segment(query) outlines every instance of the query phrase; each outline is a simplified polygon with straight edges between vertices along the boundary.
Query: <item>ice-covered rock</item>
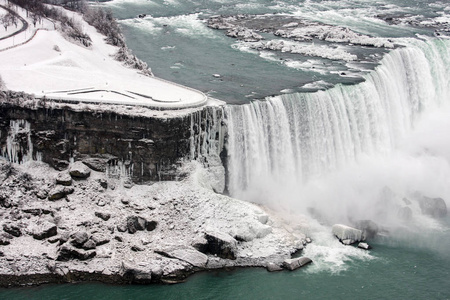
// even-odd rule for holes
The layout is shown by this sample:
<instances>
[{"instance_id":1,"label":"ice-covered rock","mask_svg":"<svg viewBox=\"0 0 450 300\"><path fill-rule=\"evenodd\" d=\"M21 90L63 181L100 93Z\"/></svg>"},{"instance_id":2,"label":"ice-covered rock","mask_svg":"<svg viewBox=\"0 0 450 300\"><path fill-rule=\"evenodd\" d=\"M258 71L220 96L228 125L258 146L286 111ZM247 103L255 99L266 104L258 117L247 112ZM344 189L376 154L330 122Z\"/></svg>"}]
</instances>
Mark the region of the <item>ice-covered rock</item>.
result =
<instances>
[{"instance_id":1,"label":"ice-covered rock","mask_svg":"<svg viewBox=\"0 0 450 300\"><path fill-rule=\"evenodd\" d=\"M212 254L216 255L219 257L227 259L236 259L235 251L236 253L236 246L237 242L234 238L227 234L222 232L210 230L205 233L205 238L208 242L206 252Z\"/></svg>"},{"instance_id":2,"label":"ice-covered rock","mask_svg":"<svg viewBox=\"0 0 450 300\"><path fill-rule=\"evenodd\" d=\"M266 268L269 272L282 271L283 269L283 268L279 266L279 265L272 262L269 262L266 266Z\"/></svg>"},{"instance_id":3,"label":"ice-covered rock","mask_svg":"<svg viewBox=\"0 0 450 300\"><path fill-rule=\"evenodd\" d=\"M332 233L344 244L349 245L363 240L363 233L361 230L354 228L341 224L336 224L332 226Z\"/></svg>"},{"instance_id":4,"label":"ice-covered rock","mask_svg":"<svg viewBox=\"0 0 450 300\"><path fill-rule=\"evenodd\" d=\"M101 211L97 211L93 214L101 219L105 221L108 221L111 217L111 213Z\"/></svg>"},{"instance_id":5,"label":"ice-covered rock","mask_svg":"<svg viewBox=\"0 0 450 300\"><path fill-rule=\"evenodd\" d=\"M433 198L425 197L425 196L420 199L419 198L419 203L421 210L423 214L431 216L435 218L441 218L446 216L447 214L447 207L445 201L441 198Z\"/></svg>"},{"instance_id":6,"label":"ice-covered rock","mask_svg":"<svg viewBox=\"0 0 450 300\"><path fill-rule=\"evenodd\" d=\"M72 178L68 172L59 172L56 178L56 183L62 185L66 186L70 186L72 183Z\"/></svg>"},{"instance_id":7,"label":"ice-covered rock","mask_svg":"<svg viewBox=\"0 0 450 300\"><path fill-rule=\"evenodd\" d=\"M192 248L185 248L181 249L178 249L166 252L167 255L187 262L191 264L196 267L204 268L206 265L208 261L208 256Z\"/></svg>"},{"instance_id":8,"label":"ice-covered rock","mask_svg":"<svg viewBox=\"0 0 450 300\"><path fill-rule=\"evenodd\" d=\"M67 261L73 259L83 260L87 260L92 258L96 256L96 252L92 250L87 251L80 249L75 248L69 245L62 245L59 250L58 253L56 260L59 261Z\"/></svg>"},{"instance_id":9,"label":"ice-covered rock","mask_svg":"<svg viewBox=\"0 0 450 300\"><path fill-rule=\"evenodd\" d=\"M12 236L19 237L22 235L21 228L18 226L14 224L4 224L3 226L3 230L7 233L11 234Z\"/></svg>"},{"instance_id":10,"label":"ice-covered rock","mask_svg":"<svg viewBox=\"0 0 450 300\"><path fill-rule=\"evenodd\" d=\"M70 166L69 172L72 177L78 179L85 179L89 177L91 172L91 170L85 165L80 161L78 161L76 162Z\"/></svg>"},{"instance_id":11,"label":"ice-covered rock","mask_svg":"<svg viewBox=\"0 0 450 300\"><path fill-rule=\"evenodd\" d=\"M41 240L57 235L57 226L53 223L44 220L44 221L39 222L30 228L30 233L33 237L34 238L38 240Z\"/></svg>"},{"instance_id":12,"label":"ice-covered rock","mask_svg":"<svg viewBox=\"0 0 450 300\"><path fill-rule=\"evenodd\" d=\"M365 249L363 250L367 250L371 249L371 246L369 244L362 242L361 241L358 245L358 248Z\"/></svg>"},{"instance_id":13,"label":"ice-covered rock","mask_svg":"<svg viewBox=\"0 0 450 300\"><path fill-rule=\"evenodd\" d=\"M73 193L74 192L74 188L65 186L58 185L56 186L48 192L48 199L52 201L58 200L63 198L68 195Z\"/></svg>"},{"instance_id":14,"label":"ice-covered rock","mask_svg":"<svg viewBox=\"0 0 450 300\"><path fill-rule=\"evenodd\" d=\"M288 259L284 260L283 265L285 268L292 271L299 268L304 266L312 262L312 260L306 257L300 257L298 258Z\"/></svg>"}]
</instances>

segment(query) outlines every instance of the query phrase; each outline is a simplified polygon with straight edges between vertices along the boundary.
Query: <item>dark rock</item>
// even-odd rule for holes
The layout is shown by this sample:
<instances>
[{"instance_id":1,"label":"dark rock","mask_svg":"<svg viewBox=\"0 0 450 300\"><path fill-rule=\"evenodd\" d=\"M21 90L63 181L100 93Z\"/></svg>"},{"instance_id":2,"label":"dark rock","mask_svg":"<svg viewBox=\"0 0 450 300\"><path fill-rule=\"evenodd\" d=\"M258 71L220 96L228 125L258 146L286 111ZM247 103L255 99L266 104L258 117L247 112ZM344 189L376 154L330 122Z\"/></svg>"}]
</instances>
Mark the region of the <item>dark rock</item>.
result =
<instances>
[{"instance_id":1,"label":"dark rock","mask_svg":"<svg viewBox=\"0 0 450 300\"><path fill-rule=\"evenodd\" d=\"M156 228L158 223L155 221L147 221L145 227L147 231L152 231Z\"/></svg>"},{"instance_id":2,"label":"dark rock","mask_svg":"<svg viewBox=\"0 0 450 300\"><path fill-rule=\"evenodd\" d=\"M61 240L59 239L62 237L58 236L54 236L49 238L46 240L50 243L52 243L52 244L57 242Z\"/></svg>"},{"instance_id":3,"label":"dark rock","mask_svg":"<svg viewBox=\"0 0 450 300\"><path fill-rule=\"evenodd\" d=\"M85 165L82 162L78 161L71 166L69 172L72 177L78 179L85 179L89 177L91 172L91 170Z\"/></svg>"},{"instance_id":4,"label":"dark rock","mask_svg":"<svg viewBox=\"0 0 450 300\"><path fill-rule=\"evenodd\" d=\"M131 248L132 251L139 252L144 251L144 248L141 247L137 245L133 245Z\"/></svg>"},{"instance_id":5,"label":"dark rock","mask_svg":"<svg viewBox=\"0 0 450 300\"><path fill-rule=\"evenodd\" d=\"M108 183L105 179L101 178L102 179L98 179L98 182L102 188L107 189L108 185Z\"/></svg>"},{"instance_id":6,"label":"dark rock","mask_svg":"<svg viewBox=\"0 0 450 300\"><path fill-rule=\"evenodd\" d=\"M266 266L266 269L270 272L281 271L284 269L277 264L273 263L268 263Z\"/></svg>"},{"instance_id":7,"label":"dark rock","mask_svg":"<svg viewBox=\"0 0 450 300\"><path fill-rule=\"evenodd\" d=\"M81 248L85 242L89 239L89 236L87 232L83 231L79 231L71 235L72 238L70 243L76 247L79 248Z\"/></svg>"},{"instance_id":8,"label":"dark rock","mask_svg":"<svg viewBox=\"0 0 450 300\"><path fill-rule=\"evenodd\" d=\"M348 245L358 242L363 240L363 233L361 230L344 225L340 224L336 224L332 226L332 232L343 244Z\"/></svg>"},{"instance_id":9,"label":"dark rock","mask_svg":"<svg viewBox=\"0 0 450 300\"><path fill-rule=\"evenodd\" d=\"M17 226L13 224L4 224L3 226L3 230L8 233L16 237L20 237L22 234L20 227Z\"/></svg>"},{"instance_id":10,"label":"dark rock","mask_svg":"<svg viewBox=\"0 0 450 300\"><path fill-rule=\"evenodd\" d=\"M447 214L447 207L445 201L441 198L429 198L424 196L420 200L419 198L419 203L421 210L423 214L431 216L434 218L441 218L446 216Z\"/></svg>"},{"instance_id":11,"label":"dark rock","mask_svg":"<svg viewBox=\"0 0 450 300\"><path fill-rule=\"evenodd\" d=\"M127 225L127 229L130 234L134 234L137 231L141 231L145 229L146 229L146 225L147 221L143 218L138 216L129 216L126 221Z\"/></svg>"},{"instance_id":12,"label":"dark rock","mask_svg":"<svg viewBox=\"0 0 450 300\"><path fill-rule=\"evenodd\" d=\"M91 169L95 171L101 172L105 172L106 170L108 159L102 158L86 158L82 160L83 165L84 164Z\"/></svg>"},{"instance_id":13,"label":"dark rock","mask_svg":"<svg viewBox=\"0 0 450 300\"><path fill-rule=\"evenodd\" d=\"M39 216L43 214L53 214L53 210L51 210L46 208L40 207L25 207L27 208L22 208L22 210L25 214L26 213L36 216Z\"/></svg>"},{"instance_id":14,"label":"dark rock","mask_svg":"<svg viewBox=\"0 0 450 300\"><path fill-rule=\"evenodd\" d=\"M205 233L205 238L207 241L207 246L206 253L217 255L219 257L227 259L236 259L235 255L237 242L234 238L227 234L215 231L209 231Z\"/></svg>"},{"instance_id":15,"label":"dark rock","mask_svg":"<svg viewBox=\"0 0 450 300\"><path fill-rule=\"evenodd\" d=\"M287 269L292 271L293 270L297 269L306 265L312 262L312 260L306 257L300 257L298 258L291 259L287 259L283 262L283 266Z\"/></svg>"},{"instance_id":16,"label":"dark rock","mask_svg":"<svg viewBox=\"0 0 450 300\"><path fill-rule=\"evenodd\" d=\"M398 218L399 218L405 221L408 221L412 219L412 211L410 207L401 207L398 211Z\"/></svg>"},{"instance_id":17,"label":"dark rock","mask_svg":"<svg viewBox=\"0 0 450 300\"><path fill-rule=\"evenodd\" d=\"M0 245L5 246L3 245L8 245L10 244L10 240L14 237L13 236L7 233L0 233Z\"/></svg>"},{"instance_id":18,"label":"dark rock","mask_svg":"<svg viewBox=\"0 0 450 300\"><path fill-rule=\"evenodd\" d=\"M152 277L152 273L150 268L146 269L145 267L141 266L137 266L125 263L122 263L122 275L125 279L131 283L146 284L151 283Z\"/></svg>"},{"instance_id":19,"label":"dark rock","mask_svg":"<svg viewBox=\"0 0 450 300\"><path fill-rule=\"evenodd\" d=\"M57 175L56 179L56 183L62 185L66 186L70 186L72 183L72 179L69 173L65 172L61 172Z\"/></svg>"},{"instance_id":20,"label":"dark rock","mask_svg":"<svg viewBox=\"0 0 450 300\"><path fill-rule=\"evenodd\" d=\"M83 249L86 250L91 250L96 248L96 242L94 240L90 239L86 241L82 246Z\"/></svg>"},{"instance_id":21,"label":"dark rock","mask_svg":"<svg viewBox=\"0 0 450 300\"><path fill-rule=\"evenodd\" d=\"M70 238L70 234L69 232L65 232L63 233L62 233L59 239L60 244L63 244L67 242Z\"/></svg>"},{"instance_id":22,"label":"dark rock","mask_svg":"<svg viewBox=\"0 0 450 300\"><path fill-rule=\"evenodd\" d=\"M111 216L111 214L110 213L102 212L97 212L99 211L95 212L95 216L96 216L105 221L109 220Z\"/></svg>"},{"instance_id":23,"label":"dark rock","mask_svg":"<svg viewBox=\"0 0 450 300\"><path fill-rule=\"evenodd\" d=\"M374 222L370 220L360 220L354 223L355 228L362 230L363 235L362 238L364 240L373 238L378 234L379 230L379 229L378 225Z\"/></svg>"},{"instance_id":24,"label":"dark rock","mask_svg":"<svg viewBox=\"0 0 450 300\"><path fill-rule=\"evenodd\" d=\"M116 235L115 237L114 235L114 239L118 241L119 242L123 242L123 241L122 237Z\"/></svg>"},{"instance_id":25,"label":"dark rock","mask_svg":"<svg viewBox=\"0 0 450 300\"><path fill-rule=\"evenodd\" d=\"M73 187L69 187L57 185L50 191L48 195L48 199L52 201L61 199L62 198L69 194L71 194L74 192L74 188Z\"/></svg>"},{"instance_id":26,"label":"dark rock","mask_svg":"<svg viewBox=\"0 0 450 300\"><path fill-rule=\"evenodd\" d=\"M96 256L96 252L92 250L88 251L83 250L74 248L74 247L67 245L62 245L58 252L58 255L56 259L58 261L68 261L72 259L85 260L91 259L92 258Z\"/></svg>"},{"instance_id":27,"label":"dark rock","mask_svg":"<svg viewBox=\"0 0 450 300\"><path fill-rule=\"evenodd\" d=\"M203 237L198 237L193 241L191 245L196 249L201 252L204 253L208 253L208 242L205 237L201 236Z\"/></svg>"},{"instance_id":28,"label":"dark rock","mask_svg":"<svg viewBox=\"0 0 450 300\"><path fill-rule=\"evenodd\" d=\"M95 242L96 246L99 246L110 242L110 238L107 236L100 234L93 234L91 238L91 239Z\"/></svg>"},{"instance_id":29,"label":"dark rock","mask_svg":"<svg viewBox=\"0 0 450 300\"><path fill-rule=\"evenodd\" d=\"M53 223L46 221L44 221L37 224L32 228L30 232L34 239L41 240L57 235L57 226Z\"/></svg>"}]
</instances>

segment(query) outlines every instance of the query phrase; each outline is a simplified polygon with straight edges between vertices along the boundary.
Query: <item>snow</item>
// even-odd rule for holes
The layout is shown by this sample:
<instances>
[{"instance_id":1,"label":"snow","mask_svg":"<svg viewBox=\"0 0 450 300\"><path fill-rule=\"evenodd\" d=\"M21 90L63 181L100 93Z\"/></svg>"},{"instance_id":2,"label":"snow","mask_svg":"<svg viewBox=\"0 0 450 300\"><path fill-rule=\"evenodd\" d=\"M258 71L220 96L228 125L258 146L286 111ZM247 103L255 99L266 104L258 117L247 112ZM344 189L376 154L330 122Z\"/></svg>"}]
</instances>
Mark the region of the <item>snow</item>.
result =
<instances>
[{"instance_id":1,"label":"snow","mask_svg":"<svg viewBox=\"0 0 450 300\"><path fill-rule=\"evenodd\" d=\"M31 41L23 45L4 51L0 51L0 74L8 89L27 92L41 98L73 102L135 105L161 109L177 109L191 107L198 107L207 103L207 97L202 92L157 78L143 75L136 70L127 68L113 58L118 49L105 43L103 36L97 32L94 28L83 21L81 16L72 12L67 12L69 16L74 18L81 23L82 27L92 40L92 46L88 49L65 39L60 33L54 30L39 30ZM6 43L0 44L0 49L10 46ZM25 18L26 14L20 13ZM31 33L27 31L28 37Z\"/></svg>"}]
</instances>

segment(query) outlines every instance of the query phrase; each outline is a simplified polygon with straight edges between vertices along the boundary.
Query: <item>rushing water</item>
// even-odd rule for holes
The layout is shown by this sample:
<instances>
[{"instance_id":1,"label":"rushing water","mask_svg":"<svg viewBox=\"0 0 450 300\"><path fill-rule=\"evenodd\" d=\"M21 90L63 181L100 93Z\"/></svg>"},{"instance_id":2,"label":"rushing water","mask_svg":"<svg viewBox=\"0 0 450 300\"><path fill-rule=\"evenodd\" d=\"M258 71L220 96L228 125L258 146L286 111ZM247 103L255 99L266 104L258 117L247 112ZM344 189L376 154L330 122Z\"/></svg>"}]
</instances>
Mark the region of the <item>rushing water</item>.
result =
<instances>
[{"instance_id":1,"label":"rushing water","mask_svg":"<svg viewBox=\"0 0 450 300\"><path fill-rule=\"evenodd\" d=\"M450 39L434 37L450 25L450 5L445 1L382 0L375 2L367 0L313 1L232 0L228 1L176 0L115 0L98 4L111 8L120 21L129 45L137 56L149 63L157 76L199 89L230 104L223 109L227 126L228 190L235 197L267 205L290 217L305 213L311 219L310 232L314 241L302 253L314 260L313 264L297 272L269 273L259 268L196 274L183 284L172 286L112 286L97 284L54 285L20 289L0 290L1 299L215 299L280 299L366 298L373 299L450 299L450 263L450 217L436 220L423 215L415 199L419 194L443 198L449 206L450 187ZM347 27L356 32L393 42L396 49L359 46L355 44L315 40L308 43L318 47L311 55L252 49L250 44L226 36L224 32L208 28L204 21L212 15L238 13L298 17L335 26ZM330 227L334 222L348 222L354 219L372 219L384 227L386 234L373 241L374 249L368 252L352 247L343 246L331 236ZM398 210L410 206L412 219L400 219ZM329 53L342 54L342 59L327 59ZM148 14L143 18L136 18L141 13ZM275 39L267 33L266 39ZM296 46L305 47L305 41Z\"/></svg>"}]
</instances>

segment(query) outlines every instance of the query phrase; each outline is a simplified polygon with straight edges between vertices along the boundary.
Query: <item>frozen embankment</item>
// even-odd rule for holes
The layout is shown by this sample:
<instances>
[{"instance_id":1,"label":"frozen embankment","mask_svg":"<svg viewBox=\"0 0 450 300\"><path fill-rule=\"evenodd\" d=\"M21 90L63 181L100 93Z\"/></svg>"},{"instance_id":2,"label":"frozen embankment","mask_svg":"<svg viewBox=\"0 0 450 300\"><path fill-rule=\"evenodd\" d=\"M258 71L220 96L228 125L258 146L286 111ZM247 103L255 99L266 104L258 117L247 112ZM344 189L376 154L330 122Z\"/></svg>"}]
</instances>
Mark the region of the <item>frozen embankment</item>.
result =
<instances>
[{"instance_id":1,"label":"frozen embankment","mask_svg":"<svg viewBox=\"0 0 450 300\"><path fill-rule=\"evenodd\" d=\"M40 30L32 26L32 21L24 9L17 8L17 14L23 18L29 24L28 28L17 36L13 36L0 42L0 73L7 88L14 91L22 91L35 95L36 98L75 103L102 103L131 105L149 107L155 109L180 109L204 106L207 102L207 96L199 91L154 77L140 73L135 69L128 68L114 58L119 48L105 43L105 37L84 21L81 15L58 8L82 28L89 39L89 46L78 41L64 36L59 28L64 25L43 19ZM27 37L35 36L25 44L9 49L11 42L17 44Z\"/></svg>"}]
</instances>

